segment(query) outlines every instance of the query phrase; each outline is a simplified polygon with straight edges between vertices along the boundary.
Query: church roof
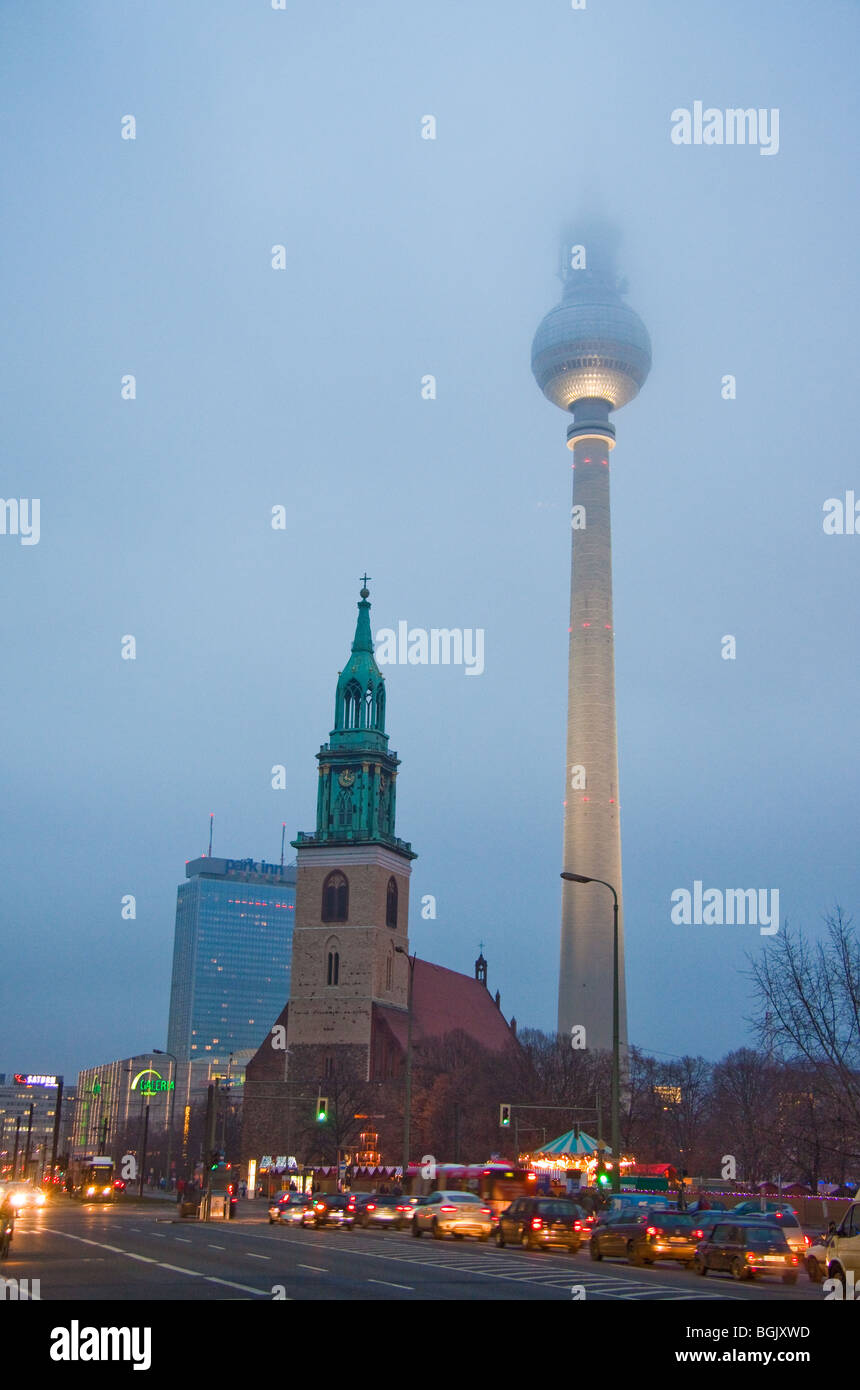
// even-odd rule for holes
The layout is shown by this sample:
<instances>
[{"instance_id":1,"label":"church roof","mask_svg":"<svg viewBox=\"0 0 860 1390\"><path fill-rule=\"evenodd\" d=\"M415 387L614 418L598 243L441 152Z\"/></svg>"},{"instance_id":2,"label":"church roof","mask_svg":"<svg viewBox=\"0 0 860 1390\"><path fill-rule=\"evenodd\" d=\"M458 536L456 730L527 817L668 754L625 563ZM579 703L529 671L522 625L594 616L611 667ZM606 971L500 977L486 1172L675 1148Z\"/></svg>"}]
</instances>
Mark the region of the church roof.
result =
<instances>
[{"instance_id":1,"label":"church roof","mask_svg":"<svg viewBox=\"0 0 860 1390\"><path fill-rule=\"evenodd\" d=\"M483 983L470 976L418 959L414 968L413 999L413 1043L442 1036L456 1030L462 1031L488 1050L499 1052L514 1045L514 1034ZM404 1010L376 1004L374 1014L385 1022L400 1046L405 1050L407 1042L408 1015Z\"/></svg>"}]
</instances>

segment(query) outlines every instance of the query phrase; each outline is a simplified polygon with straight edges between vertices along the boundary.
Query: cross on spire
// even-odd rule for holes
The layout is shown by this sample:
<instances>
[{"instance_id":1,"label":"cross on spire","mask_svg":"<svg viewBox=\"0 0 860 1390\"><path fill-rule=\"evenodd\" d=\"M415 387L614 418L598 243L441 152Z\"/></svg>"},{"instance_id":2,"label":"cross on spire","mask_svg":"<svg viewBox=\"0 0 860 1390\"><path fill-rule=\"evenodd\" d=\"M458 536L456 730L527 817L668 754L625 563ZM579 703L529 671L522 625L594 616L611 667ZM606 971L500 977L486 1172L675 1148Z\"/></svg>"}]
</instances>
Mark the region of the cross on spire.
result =
<instances>
[{"instance_id":1,"label":"cross on spire","mask_svg":"<svg viewBox=\"0 0 860 1390\"><path fill-rule=\"evenodd\" d=\"M369 577L365 574L361 580L363 587L367 587L369 581Z\"/></svg>"}]
</instances>

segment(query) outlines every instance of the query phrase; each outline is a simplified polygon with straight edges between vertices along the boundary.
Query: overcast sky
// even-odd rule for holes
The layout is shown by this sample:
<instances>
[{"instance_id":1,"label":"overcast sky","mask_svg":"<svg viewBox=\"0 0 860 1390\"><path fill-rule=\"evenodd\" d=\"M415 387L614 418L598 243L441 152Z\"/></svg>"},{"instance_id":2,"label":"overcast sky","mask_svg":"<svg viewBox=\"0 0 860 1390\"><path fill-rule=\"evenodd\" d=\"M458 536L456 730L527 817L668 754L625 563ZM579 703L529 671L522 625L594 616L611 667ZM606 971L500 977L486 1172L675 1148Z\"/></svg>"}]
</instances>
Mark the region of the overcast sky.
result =
<instances>
[{"instance_id":1,"label":"overcast sky","mask_svg":"<svg viewBox=\"0 0 860 1390\"><path fill-rule=\"evenodd\" d=\"M694 7L686 0L439 0L433 4L291 0L105 0L63 5L6 1L0 12L0 100L4 134L2 496L40 500L39 544L1 535L3 768L1 1070L66 1072L165 1044L177 886L216 814L215 853L277 859L281 832L314 829L318 749L332 726L335 683L352 641L360 575L371 575L372 626L483 629L485 672L422 664L386 667L390 742L400 757L397 833L414 844L411 943L420 956L470 974L483 939L491 987L522 1026L556 1026L570 544L570 468L565 417L538 392L528 365L534 328L561 293L556 271L561 226L584 215L609 217L621 230L620 267L653 342L653 370L639 398L617 414L612 487L617 694L630 1040L652 1051L713 1057L749 1041L745 955L773 947L754 927L673 925L670 894L693 885L778 889L781 917L816 934L828 908L857 906L858 536L824 534L824 502L860 488L857 323L858 10L854 0L732 0ZM694 105L779 111L779 148L673 144L671 112ZM420 919L421 895L436 896L437 919ZM286 789L271 789L273 765L286 766ZM424 375L436 376L436 400L421 399ZM137 918L122 920L124 894L136 896ZM721 659L723 636L736 637L736 660ZM121 659L123 636L135 636L136 660ZM736 376L736 400L722 399L724 375ZM136 400L120 396L125 375L136 377Z\"/></svg>"}]
</instances>

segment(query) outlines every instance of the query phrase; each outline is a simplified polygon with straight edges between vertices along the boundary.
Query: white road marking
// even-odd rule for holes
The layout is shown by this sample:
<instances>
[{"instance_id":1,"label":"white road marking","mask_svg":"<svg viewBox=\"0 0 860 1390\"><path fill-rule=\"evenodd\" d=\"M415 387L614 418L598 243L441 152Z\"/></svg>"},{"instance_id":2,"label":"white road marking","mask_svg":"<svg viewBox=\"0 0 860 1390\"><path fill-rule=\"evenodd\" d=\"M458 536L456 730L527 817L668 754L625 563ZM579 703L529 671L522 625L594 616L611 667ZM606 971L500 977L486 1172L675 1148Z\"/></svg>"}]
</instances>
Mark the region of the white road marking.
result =
<instances>
[{"instance_id":1,"label":"white road marking","mask_svg":"<svg viewBox=\"0 0 860 1390\"><path fill-rule=\"evenodd\" d=\"M210 1248L224 1251L226 1248L219 1245L210 1244L207 1248Z\"/></svg>"},{"instance_id":2,"label":"white road marking","mask_svg":"<svg viewBox=\"0 0 860 1390\"><path fill-rule=\"evenodd\" d=\"M237 1289L259 1297L272 1298L271 1290L264 1290L214 1276L207 1276L200 1272L158 1261L100 1242L77 1236L70 1233L52 1228L44 1227L47 1232L83 1243L106 1249L112 1252L121 1254L128 1258L155 1264L159 1267L220 1285Z\"/></svg>"},{"instance_id":3,"label":"white road marking","mask_svg":"<svg viewBox=\"0 0 860 1390\"><path fill-rule=\"evenodd\" d=\"M413 1286L408 1286L383 1280L368 1279L367 1282L386 1286L408 1291L415 1291Z\"/></svg>"},{"instance_id":4,"label":"white road marking","mask_svg":"<svg viewBox=\"0 0 860 1390\"><path fill-rule=\"evenodd\" d=\"M182 1243L192 1243L190 1238L175 1237L176 1240Z\"/></svg>"},{"instance_id":5,"label":"white road marking","mask_svg":"<svg viewBox=\"0 0 860 1390\"><path fill-rule=\"evenodd\" d=\"M250 1252L240 1252L251 1258L255 1258L268 1261L271 1257L265 1255L261 1255Z\"/></svg>"},{"instance_id":6,"label":"white road marking","mask_svg":"<svg viewBox=\"0 0 860 1390\"><path fill-rule=\"evenodd\" d=\"M329 1272L327 1268L313 1266L306 1264L300 1264L296 1267L303 1268L317 1272Z\"/></svg>"}]
</instances>

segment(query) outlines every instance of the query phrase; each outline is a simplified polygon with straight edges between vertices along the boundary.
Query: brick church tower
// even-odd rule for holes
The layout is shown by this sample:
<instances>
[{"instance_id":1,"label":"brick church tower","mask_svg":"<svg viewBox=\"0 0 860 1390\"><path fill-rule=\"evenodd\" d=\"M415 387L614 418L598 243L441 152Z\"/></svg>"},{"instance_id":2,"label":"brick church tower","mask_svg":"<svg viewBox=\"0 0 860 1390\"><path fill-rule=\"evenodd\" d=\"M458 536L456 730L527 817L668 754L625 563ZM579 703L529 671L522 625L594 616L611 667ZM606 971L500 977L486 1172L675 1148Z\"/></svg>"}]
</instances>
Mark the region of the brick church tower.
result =
<instances>
[{"instance_id":1,"label":"brick church tower","mask_svg":"<svg viewBox=\"0 0 860 1390\"><path fill-rule=\"evenodd\" d=\"M413 853L409 844L395 837L395 799L398 757L389 750L385 724L386 685L374 658L368 588L362 587L351 655L337 682L334 723L328 742L320 747L316 830L300 834L292 843L297 852L296 906L287 1030L290 1076L322 1079L334 1070L335 1058L348 1061L362 1077L371 1079L375 1004L407 1014L409 981L408 944L408 895Z\"/></svg>"}]
</instances>

